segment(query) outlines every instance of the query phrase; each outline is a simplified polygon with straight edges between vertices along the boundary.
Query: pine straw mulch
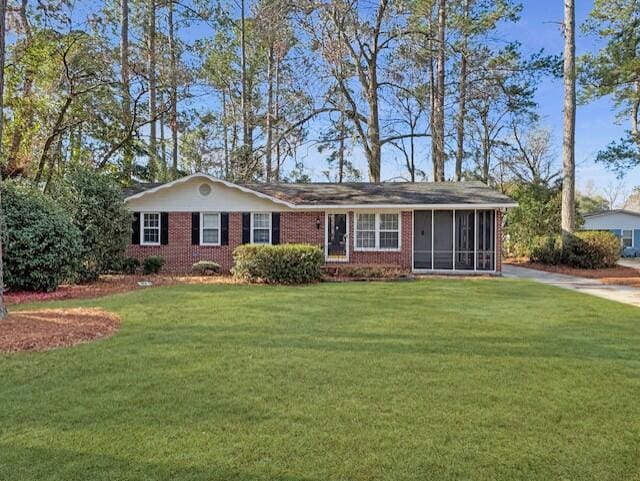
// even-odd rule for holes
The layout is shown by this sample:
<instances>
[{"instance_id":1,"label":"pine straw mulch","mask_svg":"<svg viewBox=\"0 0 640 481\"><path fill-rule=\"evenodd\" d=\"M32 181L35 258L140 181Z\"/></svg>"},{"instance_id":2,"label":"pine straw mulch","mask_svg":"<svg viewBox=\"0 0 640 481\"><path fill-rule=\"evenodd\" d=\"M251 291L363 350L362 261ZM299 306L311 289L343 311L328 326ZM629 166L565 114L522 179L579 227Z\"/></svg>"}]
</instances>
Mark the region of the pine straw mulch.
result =
<instances>
[{"instance_id":1,"label":"pine straw mulch","mask_svg":"<svg viewBox=\"0 0 640 481\"><path fill-rule=\"evenodd\" d=\"M30 292L26 291L5 293L5 302L10 305L57 300L94 298L146 288L139 286L137 282L146 281L152 282L153 287L165 285L184 284L228 284L237 282L230 276L187 276L153 275L148 276L136 275L107 275L94 282L83 284L62 285L54 292Z\"/></svg>"},{"instance_id":2,"label":"pine straw mulch","mask_svg":"<svg viewBox=\"0 0 640 481\"><path fill-rule=\"evenodd\" d=\"M111 336L118 328L121 320L115 315L98 309L82 308L73 309L54 309L22 311L10 313L8 317L0 322L0 353L10 353L24 351L42 351L62 347L66 347Z\"/></svg>"},{"instance_id":3,"label":"pine straw mulch","mask_svg":"<svg viewBox=\"0 0 640 481\"><path fill-rule=\"evenodd\" d=\"M610 285L620 285L636 287L640 287L640 269L620 265L611 268L597 269L584 269L555 265L549 265L529 262L525 260L520 259L516 260L509 260L504 263L553 273L563 274L599 280L600 282Z\"/></svg>"}]
</instances>

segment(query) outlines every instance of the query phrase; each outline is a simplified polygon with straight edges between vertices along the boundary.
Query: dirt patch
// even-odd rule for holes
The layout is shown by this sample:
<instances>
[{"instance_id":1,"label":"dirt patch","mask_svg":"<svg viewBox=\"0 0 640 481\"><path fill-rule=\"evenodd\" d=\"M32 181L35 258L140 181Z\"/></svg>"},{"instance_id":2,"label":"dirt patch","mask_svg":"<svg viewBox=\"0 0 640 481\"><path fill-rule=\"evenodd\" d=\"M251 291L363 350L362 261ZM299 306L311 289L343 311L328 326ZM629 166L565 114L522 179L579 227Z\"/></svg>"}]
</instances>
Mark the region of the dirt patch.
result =
<instances>
[{"instance_id":1,"label":"dirt patch","mask_svg":"<svg viewBox=\"0 0 640 481\"><path fill-rule=\"evenodd\" d=\"M72 285L62 285L54 292L35 292L25 291L5 293L5 302L11 305L36 302L69 299L94 298L146 288L140 286L138 282L147 281L152 283L153 287L165 285L184 284L228 284L237 282L230 276L181 276L159 275L146 276L136 275L107 275L101 277L98 281L86 284Z\"/></svg>"},{"instance_id":2,"label":"dirt patch","mask_svg":"<svg viewBox=\"0 0 640 481\"><path fill-rule=\"evenodd\" d=\"M636 287L640 287L640 269L620 265L611 268L597 269L582 269L564 266L548 265L528 262L523 260L510 260L506 263L513 265L549 272L599 280L605 284L616 285L623 285Z\"/></svg>"},{"instance_id":3,"label":"dirt patch","mask_svg":"<svg viewBox=\"0 0 640 481\"><path fill-rule=\"evenodd\" d=\"M25 351L41 351L56 348L70 346L111 336L118 328L120 324L119 318L113 314L98 309L77 308L73 309L55 309L24 311L12 313L5 319L0 322L0 352L7 353Z\"/></svg>"}]
</instances>

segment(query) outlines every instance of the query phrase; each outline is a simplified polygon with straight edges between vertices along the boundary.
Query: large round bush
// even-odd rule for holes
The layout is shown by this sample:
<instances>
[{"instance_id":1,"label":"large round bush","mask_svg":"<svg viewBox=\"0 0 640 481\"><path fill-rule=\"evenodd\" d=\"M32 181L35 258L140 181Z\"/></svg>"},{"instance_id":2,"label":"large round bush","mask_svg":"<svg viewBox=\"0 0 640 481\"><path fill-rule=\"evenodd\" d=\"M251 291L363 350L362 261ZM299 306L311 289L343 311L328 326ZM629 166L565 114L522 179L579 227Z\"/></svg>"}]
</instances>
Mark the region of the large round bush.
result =
<instances>
[{"instance_id":1,"label":"large round bush","mask_svg":"<svg viewBox=\"0 0 640 481\"><path fill-rule=\"evenodd\" d=\"M73 278L76 272L81 252L81 238L80 233L68 214L51 199L29 185L5 182L2 188L2 203L4 218L3 240L4 244L4 278L7 288L40 291L51 291L56 289L60 283Z\"/></svg>"},{"instance_id":2,"label":"large round bush","mask_svg":"<svg viewBox=\"0 0 640 481\"><path fill-rule=\"evenodd\" d=\"M125 253L131 230L131 215L124 203L121 189L114 177L108 173L97 171L89 166L77 165L67 169L62 179L54 186L52 195L70 214L73 222L80 231L82 239L82 248L81 262L77 277L78 281L93 281L101 274L120 267Z\"/></svg>"},{"instance_id":3,"label":"large round bush","mask_svg":"<svg viewBox=\"0 0 640 481\"><path fill-rule=\"evenodd\" d=\"M321 249L317 246L304 244L261 245L246 244L237 247L233 252L234 262L232 272L235 277L251 282L262 282L278 284L303 284L318 281L321 276L321 268L324 262L324 257Z\"/></svg>"}]
</instances>

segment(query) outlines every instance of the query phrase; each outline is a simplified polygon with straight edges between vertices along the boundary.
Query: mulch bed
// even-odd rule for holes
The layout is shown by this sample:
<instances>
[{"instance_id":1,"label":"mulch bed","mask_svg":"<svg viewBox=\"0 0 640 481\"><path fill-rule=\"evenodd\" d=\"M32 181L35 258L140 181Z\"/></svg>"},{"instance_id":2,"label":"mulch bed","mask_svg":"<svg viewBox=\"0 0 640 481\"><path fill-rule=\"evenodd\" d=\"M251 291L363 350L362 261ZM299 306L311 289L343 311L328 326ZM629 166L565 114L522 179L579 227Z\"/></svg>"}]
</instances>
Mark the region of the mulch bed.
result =
<instances>
[{"instance_id":1,"label":"mulch bed","mask_svg":"<svg viewBox=\"0 0 640 481\"><path fill-rule=\"evenodd\" d=\"M613 285L623 285L636 287L640 287L640 269L624 266L618 266L610 268L598 269L582 269L564 266L540 264L523 261L515 261L511 260L506 263L513 265L549 272L593 279L596 279L606 284Z\"/></svg>"},{"instance_id":2,"label":"mulch bed","mask_svg":"<svg viewBox=\"0 0 640 481\"><path fill-rule=\"evenodd\" d=\"M76 308L74 309L56 309L21 311L12 313L5 319L0 321L0 353L10 353L24 351L40 351L70 346L111 336L118 328L121 320L113 314L98 309Z\"/></svg>"},{"instance_id":3,"label":"mulch bed","mask_svg":"<svg viewBox=\"0 0 640 481\"><path fill-rule=\"evenodd\" d=\"M180 276L158 275L145 276L139 275L107 275L94 282L85 284L69 285L62 285L54 292L32 292L28 291L12 292L5 292L5 302L9 305L56 300L94 298L146 288L137 284L142 281L150 281L155 286L179 284L226 284L236 282L229 276Z\"/></svg>"}]
</instances>

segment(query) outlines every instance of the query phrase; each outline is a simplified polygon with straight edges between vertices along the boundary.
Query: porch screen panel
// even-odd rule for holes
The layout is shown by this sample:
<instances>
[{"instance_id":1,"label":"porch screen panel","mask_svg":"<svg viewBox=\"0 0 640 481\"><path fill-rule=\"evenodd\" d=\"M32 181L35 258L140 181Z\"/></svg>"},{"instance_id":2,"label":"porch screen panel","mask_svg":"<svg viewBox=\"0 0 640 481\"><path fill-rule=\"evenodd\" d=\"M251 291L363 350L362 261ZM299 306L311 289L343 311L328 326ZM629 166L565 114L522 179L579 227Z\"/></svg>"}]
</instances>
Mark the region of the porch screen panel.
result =
<instances>
[{"instance_id":1,"label":"porch screen panel","mask_svg":"<svg viewBox=\"0 0 640 481\"><path fill-rule=\"evenodd\" d=\"M495 212L492 210L479 210L477 213L477 270L485 270L489 271L495 269Z\"/></svg>"},{"instance_id":2,"label":"porch screen panel","mask_svg":"<svg viewBox=\"0 0 640 481\"><path fill-rule=\"evenodd\" d=\"M455 231L456 243L455 247L456 251L455 255L456 261L455 266L456 270L474 270L474 254L475 256L474 243L475 236L474 227L474 211L464 210L455 210L455 220L456 224Z\"/></svg>"},{"instance_id":3,"label":"porch screen panel","mask_svg":"<svg viewBox=\"0 0 640 481\"><path fill-rule=\"evenodd\" d=\"M414 211L414 269L432 269L432 211Z\"/></svg>"},{"instance_id":4,"label":"porch screen panel","mask_svg":"<svg viewBox=\"0 0 640 481\"><path fill-rule=\"evenodd\" d=\"M433 230L434 240L434 269L449 270L453 269L453 211L434 211L434 226Z\"/></svg>"}]
</instances>

